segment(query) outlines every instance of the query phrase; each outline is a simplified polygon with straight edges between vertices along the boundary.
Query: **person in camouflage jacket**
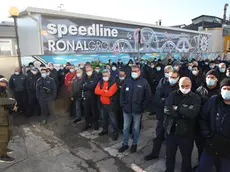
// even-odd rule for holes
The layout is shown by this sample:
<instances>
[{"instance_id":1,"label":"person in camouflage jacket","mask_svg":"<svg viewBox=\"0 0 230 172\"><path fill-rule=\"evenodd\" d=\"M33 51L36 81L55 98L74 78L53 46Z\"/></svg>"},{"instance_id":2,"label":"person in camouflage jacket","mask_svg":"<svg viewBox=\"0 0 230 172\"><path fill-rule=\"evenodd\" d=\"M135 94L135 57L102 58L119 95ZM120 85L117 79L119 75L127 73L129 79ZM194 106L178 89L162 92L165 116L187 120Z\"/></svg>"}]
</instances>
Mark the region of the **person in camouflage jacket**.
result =
<instances>
[{"instance_id":1,"label":"person in camouflage jacket","mask_svg":"<svg viewBox=\"0 0 230 172\"><path fill-rule=\"evenodd\" d=\"M14 106L15 102L16 103L15 99L10 98L10 94L7 91L8 82L5 78L1 78L0 81L0 162L13 162L14 160L14 158L12 158L7 155L10 151L11 150L7 149L10 136L10 130L11 128L9 122L9 109Z\"/></svg>"}]
</instances>

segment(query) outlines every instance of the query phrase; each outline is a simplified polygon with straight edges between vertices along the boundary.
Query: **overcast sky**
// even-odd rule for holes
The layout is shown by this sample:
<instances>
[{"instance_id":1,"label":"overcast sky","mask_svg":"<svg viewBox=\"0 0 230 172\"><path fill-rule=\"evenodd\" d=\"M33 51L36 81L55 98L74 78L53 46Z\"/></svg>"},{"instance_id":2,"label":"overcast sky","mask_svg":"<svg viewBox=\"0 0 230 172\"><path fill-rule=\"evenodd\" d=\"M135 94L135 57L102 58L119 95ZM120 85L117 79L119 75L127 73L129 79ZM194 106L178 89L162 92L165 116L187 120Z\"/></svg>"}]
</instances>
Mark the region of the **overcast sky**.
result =
<instances>
[{"instance_id":1,"label":"overcast sky","mask_svg":"<svg viewBox=\"0 0 230 172\"><path fill-rule=\"evenodd\" d=\"M57 9L58 4L63 4L66 11L96 15L101 16L135 21L154 24L158 19L162 19L162 25L168 26L182 24L191 24L191 19L204 14L209 15L217 16L223 18L223 13L224 5L228 0L1 0L0 11L0 20L5 20L9 15L8 10L10 6L15 6L22 10L29 6L45 8L53 9ZM227 12L227 18L230 14L230 6Z\"/></svg>"}]
</instances>

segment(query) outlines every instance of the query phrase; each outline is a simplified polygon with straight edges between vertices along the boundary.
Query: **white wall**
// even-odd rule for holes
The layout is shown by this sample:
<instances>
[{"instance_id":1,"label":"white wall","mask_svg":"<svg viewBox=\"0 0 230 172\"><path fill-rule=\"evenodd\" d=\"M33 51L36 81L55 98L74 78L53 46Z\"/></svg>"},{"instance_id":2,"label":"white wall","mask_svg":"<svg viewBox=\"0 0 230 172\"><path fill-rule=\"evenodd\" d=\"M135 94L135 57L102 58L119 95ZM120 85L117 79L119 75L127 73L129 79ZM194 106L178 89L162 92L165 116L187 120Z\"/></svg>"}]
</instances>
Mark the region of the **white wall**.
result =
<instances>
[{"instance_id":1,"label":"white wall","mask_svg":"<svg viewBox=\"0 0 230 172\"><path fill-rule=\"evenodd\" d=\"M224 42L223 33L223 29L217 29L213 30L208 30L207 32L212 34L211 38L209 40L209 46L208 51L211 52L223 52L223 46Z\"/></svg>"},{"instance_id":2,"label":"white wall","mask_svg":"<svg viewBox=\"0 0 230 172\"><path fill-rule=\"evenodd\" d=\"M10 77L14 72L15 67L19 66L18 61L18 57L16 56L0 56L0 75L2 75L6 77L8 80Z\"/></svg>"}]
</instances>

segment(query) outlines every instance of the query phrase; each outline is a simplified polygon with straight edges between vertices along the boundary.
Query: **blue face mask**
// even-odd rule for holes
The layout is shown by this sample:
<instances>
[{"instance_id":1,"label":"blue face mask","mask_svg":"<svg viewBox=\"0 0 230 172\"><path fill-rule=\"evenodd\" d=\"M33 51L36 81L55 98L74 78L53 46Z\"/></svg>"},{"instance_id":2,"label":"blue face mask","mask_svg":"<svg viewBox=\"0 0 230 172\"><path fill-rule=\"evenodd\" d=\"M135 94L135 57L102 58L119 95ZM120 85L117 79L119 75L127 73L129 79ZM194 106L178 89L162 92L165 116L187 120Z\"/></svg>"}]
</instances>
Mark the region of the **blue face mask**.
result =
<instances>
[{"instance_id":1,"label":"blue face mask","mask_svg":"<svg viewBox=\"0 0 230 172\"><path fill-rule=\"evenodd\" d=\"M219 68L220 73L224 73L226 69L224 68Z\"/></svg>"},{"instance_id":2,"label":"blue face mask","mask_svg":"<svg viewBox=\"0 0 230 172\"><path fill-rule=\"evenodd\" d=\"M138 74L136 72L132 72L131 75L133 79L134 79L138 78Z\"/></svg>"},{"instance_id":3,"label":"blue face mask","mask_svg":"<svg viewBox=\"0 0 230 172\"><path fill-rule=\"evenodd\" d=\"M173 69L177 71L178 69L179 71L179 66L174 66Z\"/></svg>"},{"instance_id":4,"label":"blue face mask","mask_svg":"<svg viewBox=\"0 0 230 172\"><path fill-rule=\"evenodd\" d=\"M169 82L171 85L175 85L177 83L178 79L169 78Z\"/></svg>"},{"instance_id":5,"label":"blue face mask","mask_svg":"<svg viewBox=\"0 0 230 172\"><path fill-rule=\"evenodd\" d=\"M228 73L226 73L226 77L228 77L229 79L230 75L229 73Z\"/></svg>"},{"instance_id":6,"label":"blue face mask","mask_svg":"<svg viewBox=\"0 0 230 172\"><path fill-rule=\"evenodd\" d=\"M19 72L16 72L13 74L18 75L19 75Z\"/></svg>"},{"instance_id":7,"label":"blue face mask","mask_svg":"<svg viewBox=\"0 0 230 172\"><path fill-rule=\"evenodd\" d=\"M120 80L125 80L125 77L119 77Z\"/></svg>"},{"instance_id":8,"label":"blue face mask","mask_svg":"<svg viewBox=\"0 0 230 172\"><path fill-rule=\"evenodd\" d=\"M205 61L205 65L208 65L210 63L206 62Z\"/></svg>"},{"instance_id":9,"label":"blue face mask","mask_svg":"<svg viewBox=\"0 0 230 172\"><path fill-rule=\"evenodd\" d=\"M209 65L210 69L214 69L215 66L210 66Z\"/></svg>"},{"instance_id":10,"label":"blue face mask","mask_svg":"<svg viewBox=\"0 0 230 172\"><path fill-rule=\"evenodd\" d=\"M223 90L222 88L221 92L222 98L225 100L230 100L230 91L228 90Z\"/></svg>"},{"instance_id":11,"label":"blue face mask","mask_svg":"<svg viewBox=\"0 0 230 172\"><path fill-rule=\"evenodd\" d=\"M152 69L156 67L155 66L151 66Z\"/></svg>"},{"instance_id":12,"label":"blue face mask","mask_svg":"<svg viewBox=\"0 0 230 172\"><path fill-rule=\"evenodd\" d=\"M157 67L156 69L157 71L161 71L161 67Z\"/></svg>"},{"instance_id":13,"label":"blue face mask","mask_svg":"<svg viewBox=\"0 0 230 172\"><path fill-rule=\"evenodd\" d=\"M188 70L192 71L192 66L188 66Z\"/></svg>"},{"instance_id":14,"label":"blue face mask","mask_svg":"<svg viewBox=\"0 0 230 172\"><path fill-rule=\"evenodd\" d=\"M167 73L165 73L165 78L169 78L169 74Z\"/></svg>"},{"instance_id":15,"label":"blue face mask","mask_svg":"<svg viewBox=\"0 0 230 172\"><path fill-rule=\"evenodd\" d=\"M108 81L109 79L109 77L103 77L104 82L105 81Z\"/></svg>"},{"instance_id":16,"label":"blue face mask","mask_svg":"<svg viewBox=\"0 0 230 172\"><path fill-rule=\"evenodd\" d=\"M41 73L41 75L44 79L47 75L46 73Z\"/></svg>"},{"instance_id":17,"label":"blue face mask","mask_svg":"<svg viewBox=\"0 0 230 172\"><path fill-rule=\"evenodd\" d=\"M206 79L206 82L207 86L214 86L216 82L216 80L212 79Z\"/></svg>"}]
</instances>

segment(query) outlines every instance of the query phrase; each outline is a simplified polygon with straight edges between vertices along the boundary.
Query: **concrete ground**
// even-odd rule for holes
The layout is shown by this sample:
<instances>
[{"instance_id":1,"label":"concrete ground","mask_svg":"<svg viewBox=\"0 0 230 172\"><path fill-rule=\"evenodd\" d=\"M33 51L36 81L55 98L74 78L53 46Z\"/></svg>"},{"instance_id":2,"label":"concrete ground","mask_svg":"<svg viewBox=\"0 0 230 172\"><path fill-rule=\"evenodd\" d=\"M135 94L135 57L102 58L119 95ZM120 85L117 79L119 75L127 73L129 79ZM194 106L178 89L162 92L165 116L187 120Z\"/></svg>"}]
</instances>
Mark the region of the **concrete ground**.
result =
<instances>
[{"instance_id":1,"label":"concrete ground","mask_svg":"<svg viewBox=\"0 0 230 172\"><path fill-rule=\"evenodd\" d=\"M128 151L123 154L119 154L117 150L121 145L121 134L118 141L113 142L110 136L97 137L98 132L91 130L87 132L81 132L84 123L72 124L72 120L63 112L60 109L57 113L56 117L50 117L49 123L44 126L40 125L40 117L33 117L28 119L20 116L14 116L14 132L9 147L14 150L12 156L17 160L11 164L0 163L0 172L62 172L130 172L134 171L139 172L164 172L165 168L165 163L164 159L165 153L165 147L162 148L160 159L148 162L144 161L144 156L150 152L152 148L152 141L156 124L154 117L145 114L143 118L143 127L137 153L132 154ZM178 152L176 170L174 171L178 172L180 168L181 159ZM193 157L193 164L197 163L196 162L197 153L195 151Z\"/></svg>"}]
</instances>

